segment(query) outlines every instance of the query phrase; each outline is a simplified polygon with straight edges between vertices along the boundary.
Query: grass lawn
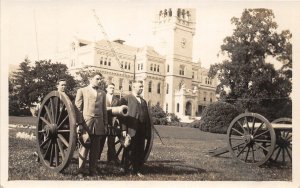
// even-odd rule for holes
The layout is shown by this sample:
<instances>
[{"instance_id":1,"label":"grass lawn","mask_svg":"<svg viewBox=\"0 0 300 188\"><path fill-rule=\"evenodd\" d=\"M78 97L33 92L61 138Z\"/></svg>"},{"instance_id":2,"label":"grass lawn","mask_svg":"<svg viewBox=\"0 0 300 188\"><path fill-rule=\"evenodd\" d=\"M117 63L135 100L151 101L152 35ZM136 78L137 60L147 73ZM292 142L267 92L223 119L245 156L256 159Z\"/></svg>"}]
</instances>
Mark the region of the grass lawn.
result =
<instances>
[{"instance_id":1,"label":"grass lawn","mask_svg":"<svg viewBox=\"0 0 300 188\"><path fill-rule=\"evenodd\" d=\"M9 119L9 124L15 124L30 125L36 125L37 119L37 117L26 116L22 117L16 116L10 116Z\"/></svg>"},{"instance_id":2,"label":"grass lawn","mask_svg":"<svg viewBox=\"0 0 300 188\"><path fill-rule=\"evenodd\" d=\"M101 171L101 175L94 177L84 177L85 180L174 180L213 181L292 181L292 164L281 165L268 163L261 167L247 166L236 161L229 154L225 154L219 157L212 157L208 155L208 151L217 147L222 147L226 146L226 135L215 134L203 132L196 128L180 127L156 126L163 140L164 144L161 143L157 136L155 136L153 147L148 160L145 164L143 170L145 177L139 178L135 176L123 175L119 172L117 167L106 165L106 152L102 153L102 159L99 165ZM49 171L39 163L35 162L35 157L32 155L35 150L35 141L20 139L15 136L17 131L33 131L25 128L13 128L9 130L9 180L79 180L76 175L77 165L76 160L72 161L68 168L62 173L54 173ZM24 118L10 117L10 123L18 121L30 124L34 122L33 118Z\"/></svg>"}]
</instances>

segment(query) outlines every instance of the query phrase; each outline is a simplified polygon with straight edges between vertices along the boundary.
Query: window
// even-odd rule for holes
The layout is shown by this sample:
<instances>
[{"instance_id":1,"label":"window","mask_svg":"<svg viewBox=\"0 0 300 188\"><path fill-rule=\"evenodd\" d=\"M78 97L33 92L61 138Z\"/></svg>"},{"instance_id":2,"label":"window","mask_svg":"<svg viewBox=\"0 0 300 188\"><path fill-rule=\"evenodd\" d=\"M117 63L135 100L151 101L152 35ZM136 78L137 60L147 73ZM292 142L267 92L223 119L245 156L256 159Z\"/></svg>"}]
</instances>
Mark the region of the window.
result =
<instances>
[{"instance_id":1,"label":"window","mask_svg":"<svg viewBox=\"0 0 300 188\"><path fill-rule=\"evenodd\" d=\"M141 63L141 70L143 70L143 63Z\"/></svg>"},{"instance_id":2,"label":"window","mask_svg":"<svg viewBox=\"0 0 300 188\"><path fill-rule=\"evenodd\" d=\"M111 59L109 57L108 62L108 66L111 66Z\"/></svg>"},{"instance_id":3,"label":"window","mask_svg":"<svg viewBox=\"0 0 300 188\"><path fill-rule=\"evenodd\" d=\"M168 103L166 103L166 113L168 113Z\"/></svg>"},{"instance_id":4,"label":"window","mask_svg":"<svg viewBox=\"0 0 300 188\"><path fill-rule=\"evenodd\" d=\"M104 64L103 63L103 57L101 57L100 61L100 65Z\"/></svg>"},{"instance_id":5,"label":"window","mask_svg":"<svg viewBox=\"0 0 300 188\"><path fill-rule=\"evenodd\" d=\"M192 72L192 79L194 79L194 72Z\"/></svg>"},{"instance_id":6,"label":"window","mask_svg":"<svg viewBox=\"0 0 300 188\"><path fill-rule=\"evenodd\" d=\"M208 93L205 92L203 93L204 95L203 101L206 101L206 94Z\"/></svg>"},{"instance_id":7,"label":"window","mask_svg":"<svg viewBox=\"0 0 300 188\"><path fill-rule=\"evenodd\" d=\"M148 88L148 92L151 93L152 91L152 81L149 81Z\"/></svg>"},{"instance_id":8,"label":"window","mask_svg":"<svg viewBox=\"0 0 300 188\"><path fill-rule=\"evenodd\" d=\"M177 112L179 112L179 107L180 107L178 102L177 105Z\"/></svg>"},{"instance_id":9,"label":"window","mask_svg":"<svg viewBox=\"0 0 300 188\"><path fill-rule=\"evenodd\" d=\"M127 69L127 62L125 62L125 69Z\"/></svg>"},{"instance_id":10,"label":"window","mask_svg":"<svg viewBox=\"0 0 300 188\"><path fill-rule=\"evenodd\" d=\"M167 72L169 72L169 70L170 66L168 64L167 66Z\"/></svg>"},{"instance_id":11,"label":"window","mask_svg":"<svg viewBox=\"0 0 300 188\"><path fill-rule=\"evenodd\" d=\"M123 66L124 62L122 60L121 64L121 68L123 68Z\"/></svg>"},{"instance_id":12,"label":"window","mask_svg":"<svg viewBox=\"0 0 300 188\"><path fill-rule=\"evenodd\" d=\"M159 71L159 66L158 64L157 71L158 73Z\"/></svg>"},{"instance_id":13,"label":"window","mask_svg":"<svg viewBox=\"0 0 300 188\"><path fill-rule=\"evenodd\" d=\"M154 65L154 71L156 71L156 65Z\"/></svg>"},{"instance_id":14,"label":"window","mask_svg":"<svg viewBox=\"0 0 300 188\"><path fill-rule=\"evenodd\" d=\"M140 64L138 64L138 70L140 70Z\"/></svg>"},{"instance_id":15,"label":"window","mask_svg":"<svg viewBox=\"0 0 300 188\"><path fill-rule=\"evenodd\" d=\"M170 93L169 92L169 84L167 84L166 89L166 94Z\"/></svg>"},{"instance_id":16,"label":"window","mask_svg":"<svg viewBox=\"0 0 300 188\"><path fill-rule=\"evenodd\" d=\"M105 58L104 65L107 65L107 58Z\"/></svg>"},{"instance_id":17,"label":"window","mask_svg":"<svg viewBox=\"0 0 300 188\"><path fill-rule=\"evenodd\" d=\"M151 64L150 67L150 71L154 70L153 69L153 64Z\"/></svg>"},{"instance_id":18,"label":"window","mask_svg":"<svg viewBox=\"0 0 300 188\"><path fill-rule=\"evenodd\" d=\"M184 65L180 65L179 71L179 75L184 75L184 71L185 67Z\"/></svg>"},{"instance_id":19,"label":"window","mask_svg":"<svg viewBox=\"0 0 300 188\"><path fill-rule=\"evenodd\" d=\"M132 91L132 81L129 81L129 91Z\"/></svg>"},{"instance_id":20,"label":"window","mask_svg":"<svg viewBox=\"0 0 300 188\"><path fill-rule=\"evenodd\" d=\"M130 70L130 62L128 65L128 70Z\"/></svg>"},{"instance_id":21,"label":"window","mask_svg":"<svg viewBox=\"0 0 300 188\"><path fill-rule=\"evenodd\" d=\"M157 93L160 94L160 85L162 84L158 83L157 88Z\"/></svg>"},{"instance_id":22,"label":"window","mask_svg":"<svg viewBox=\"0 0 300 188\"><path fill-rule=\"evenodd\" d=\"M123 89L122 88L123 80L121 77L119 80L119 90Z\"/></svg>"}]
</instances>

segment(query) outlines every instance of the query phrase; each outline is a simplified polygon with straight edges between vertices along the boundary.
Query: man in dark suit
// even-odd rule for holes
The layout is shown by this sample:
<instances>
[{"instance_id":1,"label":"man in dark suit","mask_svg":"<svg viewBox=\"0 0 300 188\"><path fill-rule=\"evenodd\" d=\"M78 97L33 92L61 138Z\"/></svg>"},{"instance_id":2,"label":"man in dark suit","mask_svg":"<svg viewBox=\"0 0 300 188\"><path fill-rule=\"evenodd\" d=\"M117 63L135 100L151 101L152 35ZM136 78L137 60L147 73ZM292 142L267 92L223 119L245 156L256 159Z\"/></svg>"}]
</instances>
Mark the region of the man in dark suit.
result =
<instances>
[{"instance_id":1,"label":"man in dark suit","mask_svg":"<svg viewBox=\"0 0 300 188\"><path fill-rule=\"evenodd\" d=\"M91 176L96 175L97 173L97 161L100 155L101 148L98 146L105 141L105 137L107 129L108 122L107 118L106 101L106 93L99 88L101 81L101 75L95 72L91 74L89 79L90 83L87 87L82 88L78 90L75 100L75 105L77 109L78 132L82 133L83 143L80 147L79 152L79 176L83 176L83 171L87 155L89 150L89 172ZM87 146L90 141L89 148Z\"/></svg>"},{"instance_id":2,"label":"man in dark suit","mask_svg":"<svg viewBox=\"0 0 300 188\"><path fill-rule=\"evenodd\" d=\"M146 132L146 127L150 126L150 118L148 112L147 102L140 96L143 91L143 85L142 81L134 81L132 87L132 94L130 94L121 99L121 105L128 105L128 116L121 119L122 130L122 134L124 137L128 134L131 138L131 142L129 146L124 150L125 154L125 170L128 170L129 166L128 165L130 162L132 165L132 172L140 177L143 176L140 171L143 164L144 149Z\"/></svg>"},{"instance_id":3,"label":"man in dark suit","mask_svg":"<svg viewBox=\"0 0 300 188\"><path fill-rule=\"evenodd\" d=\"M112 108L110 107L115 107L120 106L120 101L114 94L115 84L110 82L110 83L107 84L106 89L106 103L108 119L108 127L113 127L115 124L116 119L117 121L117 117L112 114ZM113 134L111 132L109 136L108 134L107 143L107 148L108 146L107 155L107 162L113 164L119 164L120 162L117 155L116 156L115 141L115 136L111 135ZM103 145L100 146L101 149L103 149L104 142ZM108 130L112 131L112 129L108 128Z\"/></svg>"}]
</instances>

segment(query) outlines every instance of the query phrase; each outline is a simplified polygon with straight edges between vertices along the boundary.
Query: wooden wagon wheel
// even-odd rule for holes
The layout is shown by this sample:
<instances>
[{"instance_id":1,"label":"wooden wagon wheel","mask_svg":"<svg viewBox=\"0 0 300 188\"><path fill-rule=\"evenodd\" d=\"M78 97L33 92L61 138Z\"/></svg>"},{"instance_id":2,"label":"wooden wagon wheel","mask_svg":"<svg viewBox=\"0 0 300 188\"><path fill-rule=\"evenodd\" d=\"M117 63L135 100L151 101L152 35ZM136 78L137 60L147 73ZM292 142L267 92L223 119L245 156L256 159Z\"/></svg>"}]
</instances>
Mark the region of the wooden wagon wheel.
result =
<instances>
[{"instance_id":1,"label":"wooden wagon wheel","mask_svg":"<svg viewBox=\"0 0 300 188\"><path fill-rule=\"evenodd\" d=\"M73 153L75 149L77 140L76 133L76 117L74 107L69 98L65 93L56 91L52 91L45 97L42 103L38 116L38 121L36 129L37 141L37 150L41 163L50 170L57 172L62 171L68 164L73 156Z\"/></svg>"},{"instance_id":2,"label":"wooden wagon wheel","mask_svg":"<svg viewBox=\"0 0 300 188\"><path fill-rule=\"evenodd\" d=\"M276 145L273 154L270 158L271 161L276 162L286 163L287 162L292 162L292 129L287 127L281 127L279 128L274 128L276 136ZM292 124L292 119L290 118L280 118L273 121L272 124Z\"/></svg>"},{"instance_id":3,"label":"wooden wagon wheel","mask_svg":"<svg viewBox=\"0 0 300 188\"><path fill-rule=\"evenodd\" d=\"M151 126L146 127L145 144L144 148L144 152L142 156L143 158L143 159L144 164L147 160L149 156L152 149L154 137L154 130L153 123L151 117L152 117L149 110L148 111L150 118L150 124ZM124 146L121 140L121 135L117 135L116 138L115 142L116 150L116 154L123 165L124 159L124 154L123 156Z\"/></svg>"},{"instance_id":4,"label":"wooden wagon wheel","mask_svg":"<svg viewBox=\"0 0 300 188\"><path fill-rule=\"evenodd\" d=\"M227 131L228 148L234 158L241 162L248 164L253 165L259 166L265 163L270 157L274 151L276 139L274 130L271 125L269 121L260 114L252 113L243 113L236 117L231 123Z\"/></svg>"}]
</instances>

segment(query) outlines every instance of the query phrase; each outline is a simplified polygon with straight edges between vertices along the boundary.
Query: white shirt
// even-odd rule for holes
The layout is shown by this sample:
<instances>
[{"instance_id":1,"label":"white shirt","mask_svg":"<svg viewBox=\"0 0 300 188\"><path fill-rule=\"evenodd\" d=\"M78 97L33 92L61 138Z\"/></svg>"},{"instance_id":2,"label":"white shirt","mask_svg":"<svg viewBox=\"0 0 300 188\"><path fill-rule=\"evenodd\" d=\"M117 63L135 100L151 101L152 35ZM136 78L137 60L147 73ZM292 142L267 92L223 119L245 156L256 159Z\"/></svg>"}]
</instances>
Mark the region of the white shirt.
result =
<instances>
[{"instance_id":1,"label":"white shirt","mask_svg":"<svg viewBox=\"0 0 300 188\"><path fill-rule=\"evenodd\" d=\"M139 103L141 103L141 99L140 96L135 95L137 94L132 94L135 96Z\"/></svg>"},{"instance_id":2,"label":"white shirt","mask_svg":"<svg viewBox=\"0 0 300 188\"><path fill-rule=\"evenodd\" d=\"M106 96L110 104L112 103L112 101L113 95L107 93Z\"/></svg>"}]
</instances>

